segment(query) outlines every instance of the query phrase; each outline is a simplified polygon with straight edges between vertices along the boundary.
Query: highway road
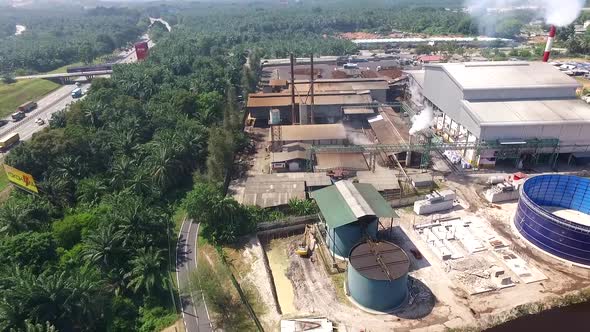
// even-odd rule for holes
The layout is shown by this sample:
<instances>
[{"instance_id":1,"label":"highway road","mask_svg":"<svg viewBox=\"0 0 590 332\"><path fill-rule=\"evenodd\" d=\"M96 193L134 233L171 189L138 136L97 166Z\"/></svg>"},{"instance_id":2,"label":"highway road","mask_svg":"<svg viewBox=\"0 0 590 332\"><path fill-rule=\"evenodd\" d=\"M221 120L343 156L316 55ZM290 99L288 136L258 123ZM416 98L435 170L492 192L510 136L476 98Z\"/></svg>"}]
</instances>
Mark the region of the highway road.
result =
<instances>
[{"instance_id":1,"label":"highway road","mask_svg":"<svg viewBox=\"0 0 590 332\"><path fill-rule=\"evenodd\" d=\"M179 288L185 290L184 294L180 295L181 310L186 332L210 332L212 329L208 310L201 291L191 292L187 289L190 282L191 275L197 270L197 249L196 244L199 228L199 224L195 224L191 220L184 218L179 234L176 252L176 275Z\"/></svg>"},{"instance_id":2,"label":"highway road","mask_svg":"<svg viewBox=\"0 0 590 332\"><path fill-rule=\"evenodd\" d=\"M38 107L34 110L26 115L26 117L18 122L12 122L10 115L4 119L10 122L0 129L0 137L14 132L19 133L21 140L27 140L31 138L33 134L48 125L48 121L53 113L57 112L66 108L66 106L74 101L71 95L71 91L77 87L73 84L65 85L43 97L37 101ZM133 49L119 53L117 63L132 63L138 61ZM147 35L143 35L141 39L147 40L150 48L156 45L149 39ZM91 86L89 82L81 85L83 92ZM34 122L39 118L43 119L45 124L40 126Z\"/></svg>"},{"instance_id":3,"label":"highway road","mask_svg":"<svg viewBox=\"0 0 590 332\"><path fill-rule=\"evenodd\" d=\"M27 140L31 138L33 134L48 125L48 121L53 113L57 112L63 109L74 100L71 96L71 91L77 87L73 84L71 85L66 85L45 96L45 97L38 101L38 107L30 113L27 113L25 118L17 122L13 122L10 117L4 118L11 122L0 128L0 137L1 137L14 132L19 133L21 140ZM44 120L45 124L40 126L34 122L39 118ZM84 84L80 87L84 90L88 88L91 84Z\"/></svg>"}]
</instances>

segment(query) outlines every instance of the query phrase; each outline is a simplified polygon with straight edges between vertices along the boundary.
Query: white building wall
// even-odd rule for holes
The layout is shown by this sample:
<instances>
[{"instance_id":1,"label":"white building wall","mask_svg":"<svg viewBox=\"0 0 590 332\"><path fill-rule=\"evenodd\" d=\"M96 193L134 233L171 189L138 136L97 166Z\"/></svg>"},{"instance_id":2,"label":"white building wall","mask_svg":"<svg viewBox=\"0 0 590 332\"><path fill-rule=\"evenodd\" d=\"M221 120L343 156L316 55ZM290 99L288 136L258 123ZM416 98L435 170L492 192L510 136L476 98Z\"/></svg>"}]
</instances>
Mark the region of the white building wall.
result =
<instances>
[{"instance_id":1,"label":"white building wall","mask_svg":"<svg viewBox=\"0 0 590 332\"><path fill-rule=\"evenodd\" d=\"M481 127L481 139L486 140L496 139L533 138L546 139L555 138L559 138L561 145L573 144L586 145L590 144L590 124L550 124L546 125L532 124L521 124L511 125L485 125ZM563 153L571 152L571 149L564 148L559 151Z\"/></svg>"},{"instance_id":2,"label":"white building wall","mask_svg":"<svg viewBox=\"0 0 590 332\"><path fill-rule=\"evenodd\" d=\"M545 99L560 98L576 98L576 89L569 87L550 87L520 88L508 87L501 89L489 89L467 90L463 90L464 99L471 101L476 101L511 100Z\"/></svg>"},{"instance_id":3,"label":"white building wall","mask_svg":"<svg viewBox=\"0 0 590 332\"><path fill-rule=\"evenodd\" d=\"M426 98L431 101L434 105L440 109L448 116L455 121L458 121L459 117L462 112L461 107L461 101L463 99L463 94L460 88L446 73L442 68L430 67L426 71L423 93Z\"/></svg>"}]
</instances>

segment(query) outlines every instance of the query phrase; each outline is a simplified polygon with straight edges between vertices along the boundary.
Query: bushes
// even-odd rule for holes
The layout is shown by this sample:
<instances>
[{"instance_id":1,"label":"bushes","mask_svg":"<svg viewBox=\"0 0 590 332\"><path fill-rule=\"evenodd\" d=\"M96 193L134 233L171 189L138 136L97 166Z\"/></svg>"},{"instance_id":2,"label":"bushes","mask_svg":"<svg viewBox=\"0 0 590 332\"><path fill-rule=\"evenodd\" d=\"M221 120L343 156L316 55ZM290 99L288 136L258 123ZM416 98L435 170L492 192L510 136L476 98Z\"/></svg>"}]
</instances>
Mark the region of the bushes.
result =
<instances>
[{"instance_id":1,"label":"bushes","mask_svg":"<svg viewBox=\"0 0 590 332\"><path fill-rule=\"evenodd\" d=\"M176 313L166 309L162 307L155 307L149 308L143 307L139 309L140 316L138 320L139 324L138 332L149 332L160 331L166 327L174 323L178 318Z\"/></svg>"}]
</instances>

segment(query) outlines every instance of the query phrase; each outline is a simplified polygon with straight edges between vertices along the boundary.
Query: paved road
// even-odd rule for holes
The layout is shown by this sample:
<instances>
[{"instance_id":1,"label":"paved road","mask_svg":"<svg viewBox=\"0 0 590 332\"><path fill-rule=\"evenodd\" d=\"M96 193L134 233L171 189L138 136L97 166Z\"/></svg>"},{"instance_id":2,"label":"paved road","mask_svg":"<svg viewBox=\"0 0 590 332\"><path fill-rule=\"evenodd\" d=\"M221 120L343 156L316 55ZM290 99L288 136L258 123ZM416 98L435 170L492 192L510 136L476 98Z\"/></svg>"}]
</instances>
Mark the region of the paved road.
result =
<instances>
[{"instance_id":1,"label":"paved road","mask_svg":"<svg viewBox=\"0 0 590 332\"><path fill-rule=\"evenodd\" d=\"M0 128L0 137L14 132L19 133L21 140L27 140L31 138L33 134L48 125L48 121L53 113L65 109L67 105L74 101L71 95L71 91L76 88L74 84L65 85L43 97L43 98L37 101L38 108L30 113L22 120L18 122L12 122L10 115L4 119L10 122L6 125ZM132 49L128 51L119 52L117 63L132 63L137 61L135 51ZM38 117L46 121L45 125L39 126L34 122ZM148 39L147 35L143 35L142 40L148 40L149 47L153 47L154 43ZM90 83L81 85L83 91L90 87Z\"/></svg>"},{"instance_id":2,"label":"paved road","mask_svg":"<svg viewBox=\"0 0 590 332\"><path fill-rule=\"evenodd\" d=\"M95 76L110 75L112 72L112 70L102 70L98 71L93 71L78 73L62 73L44 74L40 74L23 76L19 76L15 77L15 80L36 79L37 78L43 79L56 78L74 77L89 76Z\"/></svg>"},{"instance_id":3,"label":"paved road","mask_svg":"<svg viewBox=\"0 0 590 332\"><path fill-rule=\"evenodd\" d=\"M197 269L197 249L196 244L199 228L199 224L194 224L191 220L185 219L181 227L179 234L176 255L176 272L178 287L185 292L180 297L182 315L185 327L187 332L208 332L212 331L209 314L201 292L189 292L188 287L191 276Z\"/></svg>"},{"instance_id":4,"label":"paved road","mask_svg":"<svg viewBox=\"0 0 590 332\"><path fill-rule=\"evenodd\" d=\"M73 85L66 85L49 94L40 100L38 102L38 107L30 113L27 113L25 118L17 122L12 122L9 116L6 120L11 121L6 125L0 128L0 137L1 137L14 132L19 133L21 140L26 140L31 138L33 134L48 125L48 121L51 117L52 114L63 109L74 100L71 96L71 91L77 87ZM34 122L38 117L46 121L45 125L40 126ZM91 84L84 84L80 87L84 90L88 88Z\"/></svg>"}]
</instances>

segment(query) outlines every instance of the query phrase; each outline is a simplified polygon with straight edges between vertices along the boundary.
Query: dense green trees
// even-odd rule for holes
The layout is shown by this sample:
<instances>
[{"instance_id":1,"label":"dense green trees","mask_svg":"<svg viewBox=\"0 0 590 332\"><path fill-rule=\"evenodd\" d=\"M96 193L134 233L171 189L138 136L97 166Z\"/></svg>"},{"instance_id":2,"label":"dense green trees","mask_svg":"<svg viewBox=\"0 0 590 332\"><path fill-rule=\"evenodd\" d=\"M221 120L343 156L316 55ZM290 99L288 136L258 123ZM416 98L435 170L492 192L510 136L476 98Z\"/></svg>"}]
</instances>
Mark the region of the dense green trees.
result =
<instances>
[{"instance_id":1,"label":"dense green trees","mask_svg":"<svg viewBox=\"0 0 590 332\"><path fill-rule=\"evenodd\" d=\"M94 79L90 93L83 100L52 116L50 126L12 150L4 162L34 175L41 193L34 197L16 193L0 208L0 330L4 331L49 326L61 331L153 331L176 319L170 293L169 271L173 265L175 235L171 216L182 201L190 217L203 223L203 235L216 244L230 243L254 229L258 221L275 219L282 214L244 206L222 194L231 173L235 152L246 146L247 141L240 129L242 117L236 97L255 90L260 69L259 58L266 56L286 56L290 51L299 54L345 54L357 50L351 42L333 37L341 32L401 29L429 33L474 33L474 24L464 13L433 8L407 8L393 7L384 3L340 6L329 1L317 8L306 5L284 8L273 5L195 3L151 8L178 24L171 33L156 32L158 44L150 53L148 60L135 64L115 65L111 79ZM22 19L29 31L22 36L2 39L0 45L0 68L43 70L76 61L90 61L94 56L125 44L147 28L146 19L134 10L98 8L81 12L77 8L57 14L45 14L32 10ZM316 212L316 207L308 202L292 201L289 213L301 215ZM44 19L48 29L39 29L40 18Z\"/></svg>"},{"instance_id":2,"label":"dense green trees","mask_svg":"<svg viewBox=\"0 0 590 332\"><path fill-rule=\"evenodd\" d=\"M60 8L42 9L32 9L4 8L0 9L0 72L13 72L19 69L27 71L48 71L71 63L80 62L90 63L99 55L110 54L115 48L122 47L133 41L146 31L149 24L147 17L143 17L139 11L120 8L99 8L85 10L79 7L69 5ZM16 23L24 25L27 29L23 35L13 36Z\"/></svg>"}]
</instances>

